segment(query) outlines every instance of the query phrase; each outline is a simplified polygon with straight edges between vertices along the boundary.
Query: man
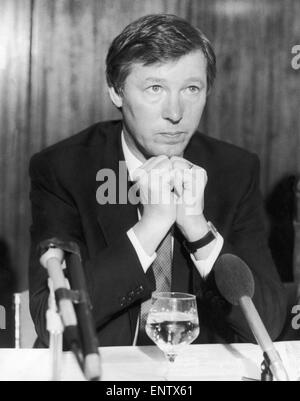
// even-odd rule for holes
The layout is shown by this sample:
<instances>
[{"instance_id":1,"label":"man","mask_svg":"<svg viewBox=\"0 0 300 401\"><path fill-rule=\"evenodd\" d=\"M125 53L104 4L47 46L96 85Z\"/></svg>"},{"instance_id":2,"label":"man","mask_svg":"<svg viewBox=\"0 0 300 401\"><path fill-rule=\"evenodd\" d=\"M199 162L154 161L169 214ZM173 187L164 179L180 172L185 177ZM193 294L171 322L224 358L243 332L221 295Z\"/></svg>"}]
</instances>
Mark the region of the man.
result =
<instances>
[{"instance_id":1,"label":"man","mask_svg":"<svg viewBox=\"0 0 300 401\"><path fill-rule=\"evenodd\" d=\"M145 309L153 291L165 289L196 294L200 323L200 335L196 341L201 343L220 342L254 341L249 329L239 309L228 304L218 293L214 280L214 264L221 253L233 253L242 258L252 270L256 287L254 302L272 338L279 336L285 317L285 295L267 248L263 222L263 211L259 185L259 163L256 156L236 147L208 137L196 131L215 76L215 56L210 44L201 32L180 18L170 15L150 15L133 22L111 44L107 57L107 79L111 100L122 113L123 120L96 124L75 136L49 148L34 156L30 165L33 225L31 229L32 241L30 268L31 311L40 340L47 345L45 318L48 297L47 272L39 266L36 248L41 241L55 237L76 242L80 246L100 345L118 345L147 344L143 323ZM103 171L114 171L117 177L116 188L124 183L118 166L125 160L129 178L140 192L139 205L129 202L103 202Z\"/></svg>"}]
</instances>

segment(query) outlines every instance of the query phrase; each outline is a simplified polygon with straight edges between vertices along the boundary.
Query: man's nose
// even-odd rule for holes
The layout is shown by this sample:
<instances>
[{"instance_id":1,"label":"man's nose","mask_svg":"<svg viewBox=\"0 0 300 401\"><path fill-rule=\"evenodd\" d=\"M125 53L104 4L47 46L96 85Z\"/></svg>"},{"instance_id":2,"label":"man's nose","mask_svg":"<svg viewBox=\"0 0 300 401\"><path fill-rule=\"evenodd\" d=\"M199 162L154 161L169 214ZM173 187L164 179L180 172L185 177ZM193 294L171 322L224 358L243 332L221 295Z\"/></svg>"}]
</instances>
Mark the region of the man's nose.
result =
<instances>
[{"instance_id":1,"label":"man's nose","mask_svg":"<svg viewBox=\"0 0 300 401\"><path fill-rule=\"evenodd\" d=\"M170 95L165 101L162 114L163 118L168 120L173 124L178 124L181 120L183 116L183 107L182 102L179 95L175 94L177 95Z\"/></svg>"}]
</instances>

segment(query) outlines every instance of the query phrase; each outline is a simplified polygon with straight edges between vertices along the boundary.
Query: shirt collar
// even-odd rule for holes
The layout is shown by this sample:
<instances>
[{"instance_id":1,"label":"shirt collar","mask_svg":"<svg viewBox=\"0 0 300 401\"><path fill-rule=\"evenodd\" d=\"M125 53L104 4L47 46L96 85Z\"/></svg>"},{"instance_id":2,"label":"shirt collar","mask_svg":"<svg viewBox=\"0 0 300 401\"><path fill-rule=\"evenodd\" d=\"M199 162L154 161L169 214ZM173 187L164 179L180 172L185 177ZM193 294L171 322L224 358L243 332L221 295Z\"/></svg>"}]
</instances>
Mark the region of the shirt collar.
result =
<instances>
[{"instance_id":1,"label":"shirt collar","mask_svg":"<svg viewBox=\"0 0 300 401\"><path fill-rule=\"evenodd\" d=\"M121 140L122 148L130 179L132 180L133 174L133 173L137 168L141 167L143 163L135 156L129 148L127 144L124 136L124 132L122 130L121 136Z\"/></svg>"}]
</instances>

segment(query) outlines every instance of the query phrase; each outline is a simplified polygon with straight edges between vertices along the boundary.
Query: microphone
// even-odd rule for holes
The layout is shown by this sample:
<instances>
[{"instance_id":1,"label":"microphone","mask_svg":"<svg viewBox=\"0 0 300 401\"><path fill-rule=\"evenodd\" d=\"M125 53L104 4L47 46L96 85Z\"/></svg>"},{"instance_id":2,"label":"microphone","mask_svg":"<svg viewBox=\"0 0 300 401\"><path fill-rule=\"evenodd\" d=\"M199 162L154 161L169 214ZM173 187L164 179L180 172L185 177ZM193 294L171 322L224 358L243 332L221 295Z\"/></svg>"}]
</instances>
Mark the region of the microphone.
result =
<instances>
[{"instance_id":1,"label":"microphone","mask_svg":"<svg viewBox=\"0 0 300 401\"><path fill-rule=\"evenodd\" d=\"M251 271L245 262L235 255L227 254L223 254L217 261L214 268L216 284L222 296L231 304L240 306L244 314L250 328L257 342L261 348L268 363L271 371L274 377L277 381L289 381L288 375L284 367L279 354L275 348L271 339L253 303L252 299L255 289L254 279Z\"/></svg>"}]
</instances>

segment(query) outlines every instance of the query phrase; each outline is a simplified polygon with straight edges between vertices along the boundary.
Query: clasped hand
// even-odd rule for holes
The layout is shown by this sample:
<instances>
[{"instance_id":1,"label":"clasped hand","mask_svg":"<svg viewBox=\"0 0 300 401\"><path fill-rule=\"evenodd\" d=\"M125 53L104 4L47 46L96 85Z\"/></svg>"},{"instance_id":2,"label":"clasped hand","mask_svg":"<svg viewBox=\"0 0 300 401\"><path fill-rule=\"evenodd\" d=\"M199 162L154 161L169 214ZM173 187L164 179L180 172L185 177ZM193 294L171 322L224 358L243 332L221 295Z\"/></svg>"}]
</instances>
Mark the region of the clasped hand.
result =
<instances>
[{"instance_id":1,"label":"clasped hand","mask_svg":"<svg viewBox=\"0 0 300 401\"><path fill-rule=\"evenodd\" d=\"M139 188L140 196L140 200L143 205L142 223L151 222L162 232L167 231L175 222L188 241L195 241L205 234L208 230L207 222L203 214L204 206L204 192L207 182L207 174L205 170L180 157L157 156L149 159L138 169L134 173L134 178Z\"/></svg>"}]
</instances>

